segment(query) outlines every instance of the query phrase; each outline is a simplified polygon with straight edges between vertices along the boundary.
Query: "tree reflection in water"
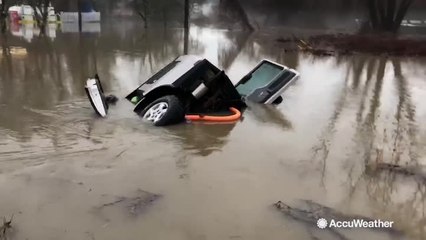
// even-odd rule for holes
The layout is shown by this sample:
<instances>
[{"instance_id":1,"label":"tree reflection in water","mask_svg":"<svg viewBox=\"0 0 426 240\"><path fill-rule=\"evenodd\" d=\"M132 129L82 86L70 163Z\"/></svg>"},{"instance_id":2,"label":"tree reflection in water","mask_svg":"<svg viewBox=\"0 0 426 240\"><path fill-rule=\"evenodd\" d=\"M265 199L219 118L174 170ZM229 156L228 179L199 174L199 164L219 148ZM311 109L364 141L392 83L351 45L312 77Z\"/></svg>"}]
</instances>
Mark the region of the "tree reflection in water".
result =
<instances>
[{"instance_id":1,"label":"tree reflection in water","mask_svg":"<svg viewBox=\"0 0 426 240\"><path fill-rule=\"evenodd\" d=\"M352 202L362 190L364 185L368 197L373 205L373 216L394 220L399 228L419 239L424 239L426 223L424 215L425 193L425 181L414 176L408 176L390 171L374 171L374 166L383 163L413 166L422 165L417 156L418 149L417 140L419 131L416 126L415 113L416 106L412 103L409 84L402 71L401 60L396 58L358 56L349 61L348 68L351 72L352 80L345 82L345 87L336 103L334 112L317 145L314 149L315 156L322 152L319 159L314 157L316 164L322 164L321 176L326 175L330 149L336 130L336 124L343 109L342 105L356 100L355 95L359 99L358 108L355 114L355 128L353 140L354 146L349 155L344 162L342 170L348 174L348 202ZM391 92L394 87L396 95L394 100ZM393 78L389 73L393 69ZM372 171L365 172L367 168ZM322 186L327 185L322 181Z\"/></svg>"}]
</instances>

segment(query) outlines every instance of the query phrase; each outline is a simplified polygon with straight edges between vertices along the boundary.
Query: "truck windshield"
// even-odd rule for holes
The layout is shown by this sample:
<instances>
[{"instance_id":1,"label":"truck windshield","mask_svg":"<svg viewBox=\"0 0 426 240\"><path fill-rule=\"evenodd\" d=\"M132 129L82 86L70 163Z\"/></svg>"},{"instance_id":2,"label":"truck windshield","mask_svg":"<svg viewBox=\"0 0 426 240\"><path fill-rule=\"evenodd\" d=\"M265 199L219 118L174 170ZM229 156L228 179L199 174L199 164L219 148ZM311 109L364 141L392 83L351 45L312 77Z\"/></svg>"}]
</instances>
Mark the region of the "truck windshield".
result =
<instances>
[{"instance_id":1,"label":"truck windshield","mask_svg":"<svg viewBox=\"0 0 426 240\"><path fill-rule=\"evenodd\" d=\"M270 84L281 71L283 71L283 67L273 64L269 62L264 62L254 71L253 71L251 75L248 80L247 80L243 83L238 85L237 87L237 91L243 96L247 96L248 95L257 89L264 87Z\"/></svg>"}]
</instances>

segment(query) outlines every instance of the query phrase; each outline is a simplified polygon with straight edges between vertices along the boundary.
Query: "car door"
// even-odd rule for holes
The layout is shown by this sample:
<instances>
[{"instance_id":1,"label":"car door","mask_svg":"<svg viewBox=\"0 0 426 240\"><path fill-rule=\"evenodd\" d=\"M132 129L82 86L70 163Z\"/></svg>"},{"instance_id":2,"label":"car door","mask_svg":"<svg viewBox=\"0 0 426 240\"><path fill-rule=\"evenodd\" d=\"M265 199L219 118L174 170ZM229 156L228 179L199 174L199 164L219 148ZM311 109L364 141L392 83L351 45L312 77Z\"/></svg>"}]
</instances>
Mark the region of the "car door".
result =
<instances>
[{"instance_id":1,"label":"car door","mask_svg":"<svg viewBox=\"0 0 426 240\"><path fill-rule=\"evenodd\" d=\"M258 65L238 82L235 86L240 95L242 95L245 99L255 103L272 104L280 97L287 87L299 77L299 73L296 71L274 62L267 60L262 60Z\"/></svg>"},{"instance_id":2,"label":"car door","mask_svg":"<svg viewBox=\"0 0 426 240\"><path fill-rule=\"evenodd\" d=\"M108 106L101 83L98 76L97 75L93 78L89 78L86 82L85 90L88 97L93 108L97 114L98 115L102 117L106 117L108 113Z\"/></svg>"}]
</instances>

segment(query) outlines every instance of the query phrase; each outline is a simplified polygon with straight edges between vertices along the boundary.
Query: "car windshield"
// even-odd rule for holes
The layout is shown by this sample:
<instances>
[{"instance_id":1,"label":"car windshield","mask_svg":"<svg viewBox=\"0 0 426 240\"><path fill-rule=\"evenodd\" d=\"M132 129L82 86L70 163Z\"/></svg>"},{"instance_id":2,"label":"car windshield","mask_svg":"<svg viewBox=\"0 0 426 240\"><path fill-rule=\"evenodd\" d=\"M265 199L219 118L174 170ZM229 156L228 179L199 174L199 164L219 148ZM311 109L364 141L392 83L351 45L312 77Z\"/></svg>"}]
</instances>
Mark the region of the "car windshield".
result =
<instances>
[{"instance_id":1,"label":"car windshield","mask_svg":"<svg viewBox=\"0 0 426 240\"><path fill-rule=\"evenodd\" d=\"M237 90L241 95L246 96L253 92L253 91L262 87L264 87L270 84L271 82L283 69L282 67L268 62L264 62L252 73L250 77L246 82L241 84L237 86Z\"/></svg>"}]
</instances>

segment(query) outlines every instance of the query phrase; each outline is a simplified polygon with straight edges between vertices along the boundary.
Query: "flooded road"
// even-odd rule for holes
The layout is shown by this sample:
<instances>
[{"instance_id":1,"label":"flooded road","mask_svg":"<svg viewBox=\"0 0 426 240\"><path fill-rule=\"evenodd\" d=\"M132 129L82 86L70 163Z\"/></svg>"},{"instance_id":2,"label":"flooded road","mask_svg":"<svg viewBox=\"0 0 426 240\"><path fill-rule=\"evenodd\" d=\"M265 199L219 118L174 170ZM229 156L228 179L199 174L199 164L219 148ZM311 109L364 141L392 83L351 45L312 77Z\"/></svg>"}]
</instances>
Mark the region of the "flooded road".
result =
<instances>
[{"instance_id":1,"label":"flooded road","mask_svg":"<svg viewBox=\"0 0 426 240\"><path fill-rule=\"evenodd\" d=\"M132 105L123 99L110 109L110 116L104 120L96 117L84 93L84 79L98 71L107 91L123 98L129 91L183 52L183 31L176 29L143 30L132 23L95 26L95 30L81 35L57 30L54 37L33 37L30 42L23 37L10 35L1 39L2 54L0 60L0 216L14 215L13 239L142 239L313 239L312 234L320 235L317 239L340 239L332 236L324 237L310 226L287 218L271 206L279 200L293 204L299 199L312 200L345 213L395 221L396 229L404 232L408 239L426 239L425 217L426 189L424 182L412 177L386 172L370 175L364 173L366 164L381 162L414 166L426 164L426 100L426 59L379 57L361 55L323 58L281 51L273 41L266 41L264 36L227 31L192 27L189 40L189 53L202 55L225 69L233 81L237 81L264 57L297 69L301 74L301 79L285 92L283 103L277 107L251 105L244 115L244 119L234 125L183 124L166 128L155 128L143 124L132 111ZM401 239L380 231L352 230L346 232L347 239Z\"/></svg>"}]
</instances>

